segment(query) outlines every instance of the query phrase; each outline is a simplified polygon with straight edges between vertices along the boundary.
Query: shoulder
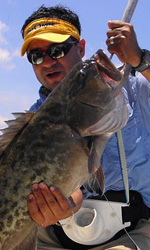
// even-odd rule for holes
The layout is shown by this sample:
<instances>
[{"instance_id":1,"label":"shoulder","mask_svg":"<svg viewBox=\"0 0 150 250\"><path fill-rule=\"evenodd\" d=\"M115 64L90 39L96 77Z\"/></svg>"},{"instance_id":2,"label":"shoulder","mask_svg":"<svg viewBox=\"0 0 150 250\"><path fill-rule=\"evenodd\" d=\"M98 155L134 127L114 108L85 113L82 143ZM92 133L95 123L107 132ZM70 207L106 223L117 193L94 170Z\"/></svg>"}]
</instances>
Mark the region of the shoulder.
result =
<instances>
[{"instance_id":1,"label":"shoulder","mask_svg":"<svg viewBox=\"0 0 150 250\"><path fill-rule=\"evenodd\" d=\"M39 98L30 108L29 110L35 112L39 109L38 108L42 105L42 100Z\"/></svg>"},{"instance_id":2,"label":"shoulder","mask_svg":"<svg viewBox=\"0 0 150 250\"><path fill-rule=\"evenodd\" d=\"M149 98L150 96L150 84L147 79L140 74L141 73L137 73L136 76L134 76L130 75L128 79L128 80L125 85L125 88L127 91L130 99L131 98L134 100L141 100L141 101L145 98Z\"/></svg>"},{"instance_id":3,"label":"shoulder","mask_svg":"<svg viewBox=\"0 0 150 250\"><path fill-rule=\"evenodd\" d=\"M39 90L39 96L40 98L31 106L29 110L31 111L35 111L34 112L38 110L38 109L46 99L48 95L48 94L51 92L42 86L41 87Z\"/></svg>"}]
</instances>

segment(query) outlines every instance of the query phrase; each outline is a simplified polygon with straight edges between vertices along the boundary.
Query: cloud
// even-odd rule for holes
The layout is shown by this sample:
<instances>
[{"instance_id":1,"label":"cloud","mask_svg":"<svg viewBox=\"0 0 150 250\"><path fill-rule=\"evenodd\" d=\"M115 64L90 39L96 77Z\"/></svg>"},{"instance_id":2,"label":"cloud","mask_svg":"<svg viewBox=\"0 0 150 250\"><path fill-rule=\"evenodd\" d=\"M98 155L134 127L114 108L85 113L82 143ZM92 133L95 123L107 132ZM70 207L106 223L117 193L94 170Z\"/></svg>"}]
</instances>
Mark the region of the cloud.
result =
<instances>
[{"instance_id":1,"label":"cloud","mask_svg":"<svg viewBox=\"0 0 150 250\"><path fill-rule=\"evenodd\" d=\"M8 26L0 20L0 31L4 31L8 30Z\"/></svg>"},{"instance_id":2,"label":"cloud","mask_svg":"<svg viewBox=\"0 0 150 250\"><path fill-rule=\"evenodd\" d=\"M5 39L4 33L8 30L8 26L0 20L0 45L7 44L8 43L6 37Z\"/></svg>"},{"instance_id":3,"label":"cloud","mask_svg":"<svg viewBox=\"0 0 150 250\"><path fill-rule=\"evenodd\" d=\"M12 57L10 53L7 49L0 48L0 56L1 54L0 59L0 67L4 69L9 71L10 70L14 69L15 67L15 65L12 61Z\"/></svg>"},{"instance_id":4,"label":"cloud","mask_svg":"<svg viewBox=\"0 0 150 250\"><path fill-rule=\"evenodd\" d=\"M0 48L0 56L1 54L0 59L0 64L5 63L7 63L11 61L12 59L9 51L5 49Z\"/></svg>"},{"instance_id":5,"label":"cloud","mask_svg":"<svg viewBox=\"0 0 150 250\"><path fill-rule=\"evenodd\" d=\"M4 121L8 120L7 117L1 116L0 114L0 130L7 127L6 123ZM2 134L1 130L0 132L0 136Z\"/></svg>"},{"instance_id":6,"label":"cloud","mask_svg":"<svg viewBox=\"0 0 150 250\"><path fill-rule=\"evenodd\" d=\"M20 59L20 48L15 49L12 53L12 56L15 57L19 57Z\"/></svg>"},{"instance_id":7,"label":"cloud","mask_svg":"<svg viewBox=\"0 0 150 250\"><path fill-rule=\"evenodd\" d=\"M9 29L9 27L4 23L0 20L0 67L5 70L8 71L9 71L15 68L15 65L13 61L13 57L16 56L17 56L16 51L15 51L11 53L10 52L9 50L5 48L7 44L7 47L9 43L8 42L6 38L5 32L6 33Z\"/></svg>"},{"instance_id":8,"label":"cloud","mask_svg":"<svg viewBox=\"0 0 150 250\"><path fill-rule=\"evenodd\" d=\"M7 44L7 41L3 35L3 34L0 33L0 44Z\"/></svg>"}]
</instances>

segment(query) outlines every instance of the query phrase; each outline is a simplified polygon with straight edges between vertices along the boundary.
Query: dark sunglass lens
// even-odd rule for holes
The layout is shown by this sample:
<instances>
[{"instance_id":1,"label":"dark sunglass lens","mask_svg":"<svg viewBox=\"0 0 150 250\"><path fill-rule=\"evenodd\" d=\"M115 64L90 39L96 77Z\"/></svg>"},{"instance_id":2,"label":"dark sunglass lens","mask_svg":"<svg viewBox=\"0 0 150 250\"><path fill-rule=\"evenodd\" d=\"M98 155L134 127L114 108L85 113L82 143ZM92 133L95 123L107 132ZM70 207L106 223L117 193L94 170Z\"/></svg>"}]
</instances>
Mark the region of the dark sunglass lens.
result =
<instances>
[{"instance_id":1,"label":"dark sunglass lens","mask_svg":"<svg viewBox=\"0 0 150 250\"><path fill-rule=\"evenodd\" d=\"M48 54L51 58L56 59L64 57L69 51L73 44L69 43L64 44L57 45L50 47L50 48L48 52Z\"/></svg>"},{"instance_id":2,"label":"dark sunglass lens","mask_svg":"<svg viewBox=\"0 0 150 250\"><path fill-rule=\"evenodd\" d=\"M44 53L42 52L36 52L34 53L29 53L28 52L27 57L29 61L29 62L35 65L39 65L39 64L43 63L44 59Z\"/></svg>"}]
</instances>

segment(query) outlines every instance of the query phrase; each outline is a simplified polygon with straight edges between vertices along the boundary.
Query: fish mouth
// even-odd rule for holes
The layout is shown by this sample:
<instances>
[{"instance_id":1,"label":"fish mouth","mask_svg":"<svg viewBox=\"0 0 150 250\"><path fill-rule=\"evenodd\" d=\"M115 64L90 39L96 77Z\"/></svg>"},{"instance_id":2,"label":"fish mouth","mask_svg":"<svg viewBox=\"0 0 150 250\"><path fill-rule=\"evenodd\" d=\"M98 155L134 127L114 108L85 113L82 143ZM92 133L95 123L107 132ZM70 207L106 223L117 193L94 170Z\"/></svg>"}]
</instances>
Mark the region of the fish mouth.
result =
<instances>
[{"instance_id":1,"label":"fish mouth","mask_svg":"<svg viewBox=\"0 0 150 250\"><path fill-rule=\"evenodd\" d=\"M110 83L108 82L113 83L114 81L119 82L122 78L122 74L120 70L115 67L115 66L104 52L103 50L98 50L94 57L96 63L95 67L96 65L97 70L101 76L101 77L104 81L105 82Z\"/></svg>"}]
</instances>

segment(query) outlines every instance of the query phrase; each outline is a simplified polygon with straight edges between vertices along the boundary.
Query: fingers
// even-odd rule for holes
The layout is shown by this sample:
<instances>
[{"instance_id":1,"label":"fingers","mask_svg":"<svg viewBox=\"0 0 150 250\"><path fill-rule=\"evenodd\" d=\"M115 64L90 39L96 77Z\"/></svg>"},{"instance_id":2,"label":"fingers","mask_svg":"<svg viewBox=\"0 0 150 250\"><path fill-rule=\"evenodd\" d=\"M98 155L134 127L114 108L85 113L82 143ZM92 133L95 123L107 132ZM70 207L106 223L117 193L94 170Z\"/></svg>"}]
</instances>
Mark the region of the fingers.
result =
<instances>
[{"instance_id":1,"label":"fingers","mask_svg":"<svg viewBox=\"0 0 150 250\"><path fill-rule=\"evenodd\" d=\"M28 196L28 203L29 213L31 217L35 222L43 227L54 224L59 220L63 219L70 216L71 214L71 205L69 202L61 193L56 187L52 186L49 188L45 185L46 184L42 182L39 184L34 184L32 189L33 193Z\"/></svg>"},{"instance_id":2,"label":"fingers","mask_svg":"<svg viewBox=\"0 0 150 250\"><path fill-rule=\"evenodd\" d=\"M42 213L42 214L47 213L50 218L55 218L56 221L57 214L61 214L62 213L62 209L59 205L55 197L55 193L56 193L55 189L57 188L53 187L52 186L49 190L45 183L43 183L43 182L39 184L39 193L35 194L38 204L39 207ZM40 194L41 192L41 196Z\"/></svg>"},{"instance_id":3,"label":"fingers","mask_svg":"<svg viewBox=\"0 0 150 250\"><path fill-rule=\"evenodd\" d=\"M125 22L114 20L116 21L108 21L108 25L109 29L107 32L107 38L106 43L108 47L108 51L113 54L116 54L120 61L124 63L130 63L131 65L135 65L133 64L138 62L136 61L139 60L140 55L140 51L134 30L133 26L130 24Z\"/></svg>"},{"instance_id":4,"label":"fingers","mask_svg":"<svg viewBox=\"0 0 150 250\"><path fill-rule=\"evenodd\" d=\"M57 213L57 216L61 217L64 212L64 211L68 214L70 214L70 205L68 201L56 187L52 186L51 185L50 189L53 193L54 196L57 201L58 202L52 205L54 206L51 206L51 210L52 209L54 214L56 215Z\"/></svg>"},{"instance_id":5,"label":"fingers","mask_svg":"<svg viewBox=\"0 0 150 250\"><path fill-rule=\"evenodd\" d=\"M127 24L131 25L132 24L128 23L118 20L112 20L114 21L109 20L108 22L108 26L111 30L112 29L120 28Z\"/></svg>"},{"instance_id":6,"label":"fingers","mask_svg":"<svg viewBox=\"0 0 150 250\"><path fill-rule=\"evenodd\" d=\"M112 36L108 38L106 42L107 46L114 45L116 46L117 45L120 43L124 42L123 41L126 37L124 35L120 34L118 35L112 35Z\"/></svg>"},{"instance_id":7,"label":"fingers","mask_svg":"<svg viewBox=\"0 0 150 250\"><path fill-rule=\"evenodd\" d=\"M42 226L43 226L44 221L44 217L40 211L38 207L38 205L35 198L33 194L29 194L28 199L28 205L29 213L32 219L38 224Z\"/></svg>"},{"instance_id":8,"label":"fingers","mask_svg":"<svg viewBox=\"0 0 150 250\"><path fill-rule=\"evenodd\" d=\"M45 198L46 194L47 192L48 194L48 190L46 190L47 186L43 192L42 194L42 192L38 184L34 184L32 189L33 193L34 194L30 194L28 198L28 203L29 213L32 219L38 224L44 227L51 224L55 224L55 217L51 209L50 210L47 202ZM54 198L49 191L49 194L50 198L47 197L47 200L52 203L54 202ZM44 192L45 196L43 195ZM32 196L32 200L31 198Z\"/></svg>"},{"instance_id":9,"label":"fingers","mask_svg":"<svg viewBox=\"0 0 150 250\"><path fill-rule=\"evenodd\" d=\"M126 41L125 39L129 37L131 33L131 31L133 28L131 24L119 21L108 21L108 25L110 29L107 31L107 35L108 39L107 39L106 43L109 47L109 45L121 43L121 42ZM111 37L114 37L113 42L112 44L111 42Z\"/></svg>"}]
</instances>

